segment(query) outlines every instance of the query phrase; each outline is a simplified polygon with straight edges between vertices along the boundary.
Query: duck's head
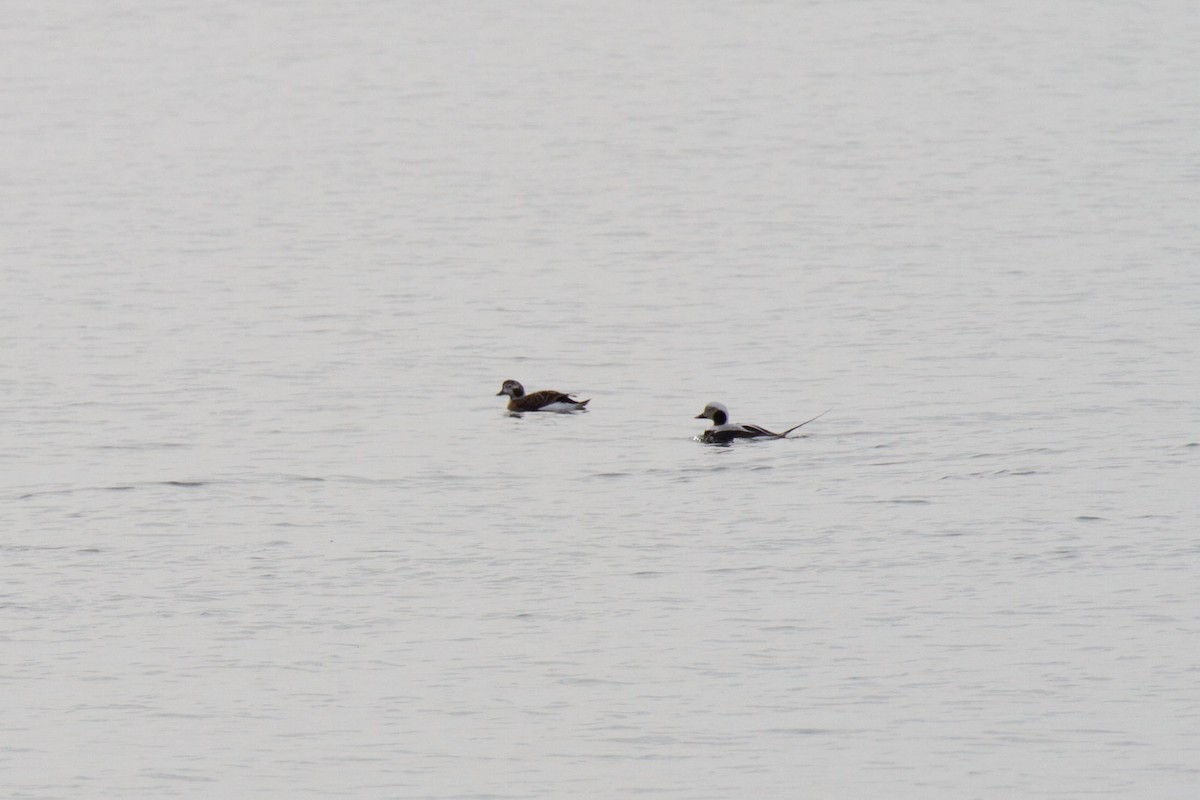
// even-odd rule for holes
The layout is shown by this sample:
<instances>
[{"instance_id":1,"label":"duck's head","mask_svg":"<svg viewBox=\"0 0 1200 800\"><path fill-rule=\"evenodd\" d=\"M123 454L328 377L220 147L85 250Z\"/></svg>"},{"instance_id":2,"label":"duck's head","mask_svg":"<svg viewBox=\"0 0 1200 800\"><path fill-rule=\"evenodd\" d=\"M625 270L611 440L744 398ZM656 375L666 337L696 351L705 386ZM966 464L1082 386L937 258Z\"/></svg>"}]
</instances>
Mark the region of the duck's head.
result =
<instances>
[{"instance_id":1,"label":"duck's head","mask_svg":"<svg viewBox=\"0 0 1200 800\"><path fill-rule=\"evenodd\" d=\"M501 389L496 396L507 395L514 398L521 398L524 394L523 386L518 381L512 380L505 380Z\"/></svg>"},{"instance_id":2,"label":"duck's head","mask_svg":"<svg viewBox=\"0 0 1200 800\"><path fill-rule=\"evenodd\" d=\"M702 412L695 417L697 419L710 419L716 427L727 423L729 418L729 413L726 407L722 403L716 402L710 402L705 407Z\"/></svg>"}]
</instances>

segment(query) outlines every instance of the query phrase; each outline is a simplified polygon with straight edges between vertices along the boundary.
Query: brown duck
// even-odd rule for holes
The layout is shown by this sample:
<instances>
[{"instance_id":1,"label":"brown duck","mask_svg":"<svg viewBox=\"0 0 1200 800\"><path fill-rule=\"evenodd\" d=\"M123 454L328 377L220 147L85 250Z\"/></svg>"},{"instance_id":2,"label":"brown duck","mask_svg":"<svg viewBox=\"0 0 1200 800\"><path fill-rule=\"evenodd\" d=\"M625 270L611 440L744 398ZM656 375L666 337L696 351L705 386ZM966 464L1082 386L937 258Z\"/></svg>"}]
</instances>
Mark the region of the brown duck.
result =
<instances>
[{"instance_id":1,"label":"brown duck","mask_svg":"<svg viewBox=\"0 0 1200 800\"><path fill-rule=\"evenodd\" d=\"M557 412L581 410L589 403L590 399L578 401L567 394L553 390L540 390L527 395L521 383L514 380L505 380L497 396L506 395L510 398L507 407L511 412L546 411Z\"/></svg>"}]
</instances>

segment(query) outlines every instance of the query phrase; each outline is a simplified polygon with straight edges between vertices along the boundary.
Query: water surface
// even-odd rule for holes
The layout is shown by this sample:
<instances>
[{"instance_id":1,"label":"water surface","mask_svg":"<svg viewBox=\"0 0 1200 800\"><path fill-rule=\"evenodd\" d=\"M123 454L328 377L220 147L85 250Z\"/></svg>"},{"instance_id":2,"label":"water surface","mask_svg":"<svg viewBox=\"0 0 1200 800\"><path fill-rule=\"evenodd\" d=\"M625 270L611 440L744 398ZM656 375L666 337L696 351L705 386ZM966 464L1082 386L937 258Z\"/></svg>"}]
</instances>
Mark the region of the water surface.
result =
<instances>
[{"instance_id":1,"label":"water surface","mask_svg":"<svg viewBox=\"0 0 1200 800\"><path fill-rule=\"evenodd\" d=\"M0 382L0 688L0 789L10 798L271 796L310 797L1004 797L1194 796L1200 760L1196 602L1200 276L1197 13L1187 5L940 5L856 3L640 4L134 3L15 4L0 38L7 87L0 164L5 201ZM722 400L737 419L778 430L833 407L800 438L710 448L693 440L707 401ZM593 398L586 414L507 416L496 393L505 378Z\"/></svg>"}]
</instances>

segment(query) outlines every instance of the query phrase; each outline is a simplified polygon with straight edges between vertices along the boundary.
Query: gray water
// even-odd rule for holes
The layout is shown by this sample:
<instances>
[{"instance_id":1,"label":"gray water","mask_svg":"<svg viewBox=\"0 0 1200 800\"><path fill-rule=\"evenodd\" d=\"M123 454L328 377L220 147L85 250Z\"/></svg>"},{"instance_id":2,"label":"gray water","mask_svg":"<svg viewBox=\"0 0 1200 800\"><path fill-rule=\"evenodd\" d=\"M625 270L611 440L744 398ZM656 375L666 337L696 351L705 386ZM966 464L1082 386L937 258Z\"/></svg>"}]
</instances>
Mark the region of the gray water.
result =
<instances>
[{"instance_id":1,"label":"gray water","mask_svg":"<svg viewBox=\"0 0 1200 800\"><path fill-rule=\"evenodd\" d=\"M958 798L1195 797L1200 783L1200 611L1197 602L1200 454L1200 12L1193 3L625 3L13 2L0 29L0 197L0 339L0 795L6 798L335 797L374 798ZM696 414L711 399L727 403L736 420L779 429L833 408L791 440L703 446ZM507 377L593 399L587 414L508 416L496 392Z\"/></svg>"}]
</instances>

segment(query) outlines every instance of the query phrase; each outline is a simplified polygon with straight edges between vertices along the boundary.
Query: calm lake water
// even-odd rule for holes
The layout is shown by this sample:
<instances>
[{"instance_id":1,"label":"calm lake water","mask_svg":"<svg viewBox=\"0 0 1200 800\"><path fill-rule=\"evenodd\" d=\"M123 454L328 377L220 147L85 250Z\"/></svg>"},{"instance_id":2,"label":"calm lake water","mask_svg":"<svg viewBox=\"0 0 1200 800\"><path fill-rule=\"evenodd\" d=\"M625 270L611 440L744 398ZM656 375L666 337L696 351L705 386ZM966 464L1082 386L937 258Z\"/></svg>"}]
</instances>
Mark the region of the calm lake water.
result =
<instances>
[{"instance_id":1,"label":"calm lake water","mask_svg":"<svg viewBox=\"0 0 1200 800\"><path fill-rule=\"evenodd\" d=\"M1200 376L1200 10L1192 3L611 3L15 2L0 27L5 93L0 130L0 345L0 795L9 798L341 797L368 798L1190 798L1200 789ZM832 407L798 439L703 446L695 416L709 400L727 403L735 419L779 430ZM587 414L508 416L496 392L507 377L593 399Z\"/></svg>"}]
</instances>

